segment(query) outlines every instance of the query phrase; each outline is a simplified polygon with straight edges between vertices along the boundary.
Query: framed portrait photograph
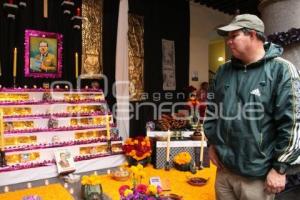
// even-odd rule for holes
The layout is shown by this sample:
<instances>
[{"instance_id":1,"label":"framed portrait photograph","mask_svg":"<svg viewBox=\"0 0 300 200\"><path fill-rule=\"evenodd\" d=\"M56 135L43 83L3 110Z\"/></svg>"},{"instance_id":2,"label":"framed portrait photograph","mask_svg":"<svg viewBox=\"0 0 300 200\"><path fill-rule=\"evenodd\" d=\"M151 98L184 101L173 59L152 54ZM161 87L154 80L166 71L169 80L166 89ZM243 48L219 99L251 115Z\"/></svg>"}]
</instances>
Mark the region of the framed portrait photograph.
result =
<instances>
[{"instance_id":1,"label":"framed portrait photograph","mask_svg":"<svg viewBox=\"0 0 300 200\"><path fill-rule=\"evenodd\" d=\"M44 78L60 78L62 75L62 43L63 38L62 34L50 32L46 32L34 30L26 30L25 33L25 77Z\"/></svg>"},{"instance_id":2,"label":"framed portrait photograph","mask_svg":"<svg viewBox=\"0 0 300 200\"><path fill-rule=\"evenodd\" d=\"M56 149L54 153L57 167L57 169L59 174L67 174L75 171L76 170L74 160L71 151L67 149L58 149L57 151Z\"/></svg>"}]
</instances>

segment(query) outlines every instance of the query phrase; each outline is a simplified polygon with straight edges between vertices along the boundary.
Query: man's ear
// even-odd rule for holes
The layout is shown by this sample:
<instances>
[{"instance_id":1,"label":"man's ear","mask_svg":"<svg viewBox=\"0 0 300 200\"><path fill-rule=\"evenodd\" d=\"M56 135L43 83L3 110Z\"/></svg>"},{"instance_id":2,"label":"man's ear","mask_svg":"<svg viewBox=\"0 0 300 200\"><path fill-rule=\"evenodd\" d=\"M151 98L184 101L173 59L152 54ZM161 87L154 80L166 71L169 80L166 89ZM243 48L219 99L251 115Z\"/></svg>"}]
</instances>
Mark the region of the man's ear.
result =
<instances>
[{"instance_id":1,"label":"man's ear","mask_svg":"<svg viewBox=\"0 0 300 200\"><path fill-rule=\"evenodd\" d=\"M252 30L249 32L249 34L252 39L257 38L257 34L256 31Z\"/></svg>"}]
</instances>

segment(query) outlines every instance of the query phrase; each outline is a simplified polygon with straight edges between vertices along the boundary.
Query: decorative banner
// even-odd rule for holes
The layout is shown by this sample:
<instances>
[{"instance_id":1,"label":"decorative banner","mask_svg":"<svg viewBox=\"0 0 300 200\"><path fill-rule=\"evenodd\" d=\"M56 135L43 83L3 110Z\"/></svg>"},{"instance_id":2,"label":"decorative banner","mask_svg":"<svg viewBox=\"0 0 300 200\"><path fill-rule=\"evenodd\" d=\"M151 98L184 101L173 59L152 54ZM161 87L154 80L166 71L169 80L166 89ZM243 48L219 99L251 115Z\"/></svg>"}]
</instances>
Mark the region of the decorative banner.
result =
<instances>
[{"instance_id":1,"label":"decorative banner","mask_svg":"<svg viewBox=\"0 0 300 200\"><path fill-rule=\"evenodd\" d=\"M62 34L32 30L26 30L25 33L25 77L46 78L60 78L62 75L62 50L63 38Z\"/></svg>"},{"instance_id":2,"label":"decorative banner","mask_svg":"<svg viewBox=\"0 0 300 200\"><path fill-rule=\"evenodd\" d=\"M163 90L176 90L176 80L175 61L175 48L174 41L163 39L162 40L162 60L163 80Z\"/></svg>"},{"instance_id":3,"label":"decorative banner","mask_svg":"<svg viewBox=\"0 0 300 200\"><path fill-rule=\"evenodd\" d=\"M82 21L82 57L81 78L100 78L99 74L102 74L102 46L103 16L103 0L87 0L82 2L82 16L85 20Z\"/></svg>"},{"instance_id":4,"label":"decorative banner","mask_svg":"<svg viewBox=\"0 0 300 200\"><path fill-rule=\"evenodd\" d=\"M129 88L130 100L131 101L137 101L141 100L142 95L144 91L144 17L142 16L137 15L129 13L128 14L128 20L129 24L128 31L128 45L129 43L128 51L128 55L129 63L128 72L130 84Z\"/></svg>"}]
</instances>

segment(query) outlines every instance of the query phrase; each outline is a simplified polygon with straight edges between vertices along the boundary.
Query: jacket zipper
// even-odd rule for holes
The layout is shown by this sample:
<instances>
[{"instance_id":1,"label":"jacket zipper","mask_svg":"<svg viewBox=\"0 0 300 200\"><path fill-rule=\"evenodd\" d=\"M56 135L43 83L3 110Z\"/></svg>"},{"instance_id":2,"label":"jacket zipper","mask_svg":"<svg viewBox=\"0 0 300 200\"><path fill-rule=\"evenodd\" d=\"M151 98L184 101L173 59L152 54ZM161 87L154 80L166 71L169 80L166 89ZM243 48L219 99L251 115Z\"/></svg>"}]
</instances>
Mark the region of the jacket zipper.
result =
<instances>
[{"instance_id":1,"label":"jacket zipper","mask_svg":"<svg viewBox=\"0 0 300 200\"><path fill-rule=\"evenodd\" d=\"M247 72L247 65L244 65L244 72Z\"/></svg>"}]
</instances>

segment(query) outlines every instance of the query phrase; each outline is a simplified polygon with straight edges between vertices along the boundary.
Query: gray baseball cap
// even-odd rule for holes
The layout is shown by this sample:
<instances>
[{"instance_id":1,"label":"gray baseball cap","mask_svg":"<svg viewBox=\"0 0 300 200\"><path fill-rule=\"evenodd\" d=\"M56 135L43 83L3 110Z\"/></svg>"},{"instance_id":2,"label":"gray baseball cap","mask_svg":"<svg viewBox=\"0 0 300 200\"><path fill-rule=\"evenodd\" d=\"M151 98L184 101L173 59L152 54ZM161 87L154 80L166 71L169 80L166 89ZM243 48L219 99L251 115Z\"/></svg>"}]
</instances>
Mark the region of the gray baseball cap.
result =
<instances>
[{"instance_id":1,"label":"gray baseball cap","mask_svg":"<svg viewBox=\"0 0 300 200\"><path fill-rule=\"evenodd\" d=\"M217 31L219 35L223 36L227 36L229 32L237 30L244 28L246 28L258 31L264 33L264 24L262 20L255 15L249 14L240 14L242 15L237 15L228 25L217 28Z\"/></svg>"}]
</instances>

